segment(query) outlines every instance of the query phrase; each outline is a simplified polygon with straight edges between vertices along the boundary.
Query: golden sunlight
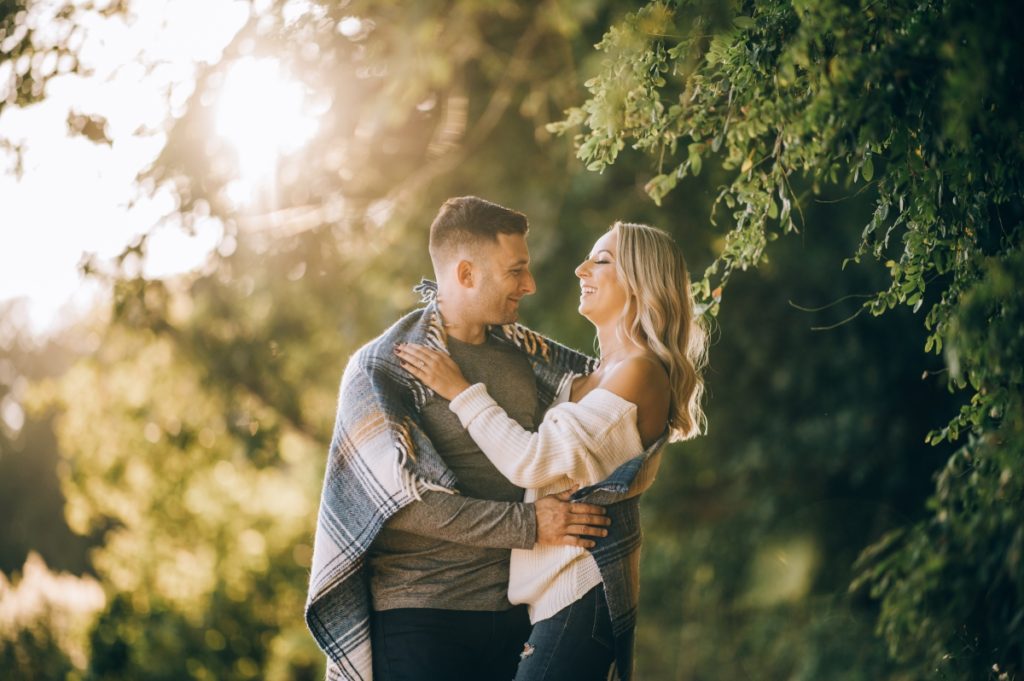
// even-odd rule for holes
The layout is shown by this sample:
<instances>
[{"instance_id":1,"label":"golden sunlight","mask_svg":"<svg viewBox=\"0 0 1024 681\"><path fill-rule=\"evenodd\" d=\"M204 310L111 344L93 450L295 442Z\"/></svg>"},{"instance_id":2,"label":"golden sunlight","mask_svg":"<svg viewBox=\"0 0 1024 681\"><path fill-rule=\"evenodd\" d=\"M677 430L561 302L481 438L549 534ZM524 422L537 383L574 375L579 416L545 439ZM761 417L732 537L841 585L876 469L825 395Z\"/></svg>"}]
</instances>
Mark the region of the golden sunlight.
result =
<instances>
[{"instance_id":1,"label":"golden sunlight","mask_svg":"<svg viewBox=\"0 0 1024 681\"><path fill-rule=\"evenodd\" d=\"M225 77L216 111L216 132L231 142L238 154L241 187L235 185L232 189L232 200L242 199L256 185L272 181L280 156L295 152L311 139L319 126L315 116L309 113L303 84L284 70L276 59L245 57L234 63Z\"/></svg>"}]
</instances>

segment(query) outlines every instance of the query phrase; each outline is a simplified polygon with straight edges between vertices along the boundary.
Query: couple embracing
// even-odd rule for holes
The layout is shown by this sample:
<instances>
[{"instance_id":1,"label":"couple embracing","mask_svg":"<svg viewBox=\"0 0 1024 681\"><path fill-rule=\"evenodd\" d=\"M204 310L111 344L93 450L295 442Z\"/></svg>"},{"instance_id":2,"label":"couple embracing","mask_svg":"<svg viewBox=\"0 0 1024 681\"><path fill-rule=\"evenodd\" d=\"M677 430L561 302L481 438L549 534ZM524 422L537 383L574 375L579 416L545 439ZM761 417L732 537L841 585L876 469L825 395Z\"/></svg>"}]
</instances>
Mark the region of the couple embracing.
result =
<instances>
[{"instance_id":1,"label":"couple embracing","mask_svg":"<svg viewBox=\"0 0 1024 681\"><path fill-rule=\"evenodd\" d=\"M638 496L653 483L664 444L696 436L704 427L701 400L707 336L695 315L683 253L667 234L652 227L619 222L601 236L575 272L581 286L579 312L595 326L601 352L596 361L517 324L519 300L535 291L526 239L529 226L525 215L473 196L445 201L431 226L429 249L437 281L418 285L424 304L353 355L344 371L317 524L305 621L327 657L327 678L387 681L509 680L586 681L630 677L638 590L640 535Z\"/></svg>"}]
</instances>

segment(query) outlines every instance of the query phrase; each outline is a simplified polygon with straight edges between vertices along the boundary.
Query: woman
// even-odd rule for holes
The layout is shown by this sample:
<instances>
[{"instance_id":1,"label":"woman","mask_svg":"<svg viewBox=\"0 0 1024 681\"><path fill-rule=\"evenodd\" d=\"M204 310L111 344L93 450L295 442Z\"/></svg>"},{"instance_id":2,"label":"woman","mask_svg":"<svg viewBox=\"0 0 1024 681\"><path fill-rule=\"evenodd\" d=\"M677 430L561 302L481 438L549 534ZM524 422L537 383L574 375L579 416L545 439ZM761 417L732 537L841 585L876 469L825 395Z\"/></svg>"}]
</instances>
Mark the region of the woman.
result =
<instances>
[{"instance_id":1,"label":"woman","mask_svg":"<svg viewBox=\"0 0 1024 681\"><path fill-rule=\"evenodd\" d=\"M667 434L668 441L686 440L702 431L705 419L700 405L703 388L701 375L706 353L706 335L694 314L688 274L682 253L666 233L649 226L618 222L596 242L589 257L575 271L581 285L579 312L594 324L600 345L600 362L595 372L566 381L556 403L547 412L536 433L526 431L500 409L481 384L470 386L449 356L422 346L406 345L398 349L403 367L446 400L490 461L515 484L527 488L526 501L573 486L594 484ZM532 550L513 550L510 571L509 601L528 604L534 627L515 678L520 681L540 679L604 679L614 659L611 628L598 569L590 553L580 547L539 547ZM655 454L643 465L628 494L639 494L652 483L659 459Z\"/></svg>"}]
</instances>

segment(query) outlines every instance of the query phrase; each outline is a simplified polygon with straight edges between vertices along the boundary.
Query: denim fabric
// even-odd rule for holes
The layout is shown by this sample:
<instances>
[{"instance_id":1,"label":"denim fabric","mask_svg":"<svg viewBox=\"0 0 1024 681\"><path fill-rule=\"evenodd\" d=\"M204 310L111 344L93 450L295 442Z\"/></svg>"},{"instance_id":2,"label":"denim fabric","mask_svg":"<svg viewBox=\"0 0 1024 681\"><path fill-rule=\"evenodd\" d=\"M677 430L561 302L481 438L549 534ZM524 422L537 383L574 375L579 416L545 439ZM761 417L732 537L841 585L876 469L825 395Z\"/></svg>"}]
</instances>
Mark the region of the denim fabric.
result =
<instances>
[{"instance_id":1,"label":"denim fabric","mask_svg":"<svg viewBox=\"0 0 1024 681\"><path fill-rule=\"evenodd\" d=\"M509 681L514 675L520 652L531 630L526 607L521 605L505 611L464 611L422 608L405 608L372 612L371 627L373 645L373 677L376 681Z\"/></svg>"},{"instance_id":2,"label":"denim fabric","mask_svg":"<svg viewBox=\"0 0 1024 681\"><path fill-rule=\"evenodd\" d=\"M615 658L615 640L603 586L599 584L581 598L549 618L536 623L522 654L515 681L605 681Z\"/></svg>"},{"instance_id":3,"label":"denim fabric","mask_svg":"<svg viewBox=\"0 0 1024 681\"><path fill-rule=\"evenodd\" d=\"M371 607L365 554L385 521L425 490L454 489L457 481L412 416L432 393L399 369L393 350L395 342L418 342L443 350L446 336L436 304L436 284L424 280L418 288L427 306L408 315L351 357L342 380L334 432L330 446L317 525L306 610L306 624L326 656L328 680L364 681L370 677L373 658L369 627ZM662 445L656 442L635 461L623 464L604 483L577 491L575 499L609 505L613 531L592 550L606 586L615 634L618 674L623 681L630 679L639 569L640 522L635 498L616 504L632 481L640 464ZM516 324L490 328L491 334L524 350L534 369L542 409L548 407L569 375L593 372L596 361Z\"/></svg>"}]
</instances>

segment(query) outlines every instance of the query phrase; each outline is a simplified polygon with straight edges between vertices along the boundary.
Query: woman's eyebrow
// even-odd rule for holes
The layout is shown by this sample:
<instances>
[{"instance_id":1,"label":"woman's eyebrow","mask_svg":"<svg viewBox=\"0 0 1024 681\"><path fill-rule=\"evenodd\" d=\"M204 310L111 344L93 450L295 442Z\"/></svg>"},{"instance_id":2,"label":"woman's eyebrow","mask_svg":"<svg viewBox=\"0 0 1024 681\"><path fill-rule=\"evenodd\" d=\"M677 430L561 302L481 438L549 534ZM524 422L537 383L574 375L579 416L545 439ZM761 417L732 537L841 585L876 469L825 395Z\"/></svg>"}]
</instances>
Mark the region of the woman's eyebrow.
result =
<instances>
[{"instance_id":1,"label":"woman's eyebrow","mask_svg":"<svg viewBox=\"0 0 1024 681\"><path fill-rule=\"evenodd\" d=\"M590 259L596 258L598 256L603 253L610 257L614 257L611 252L605 249L603 249L590 256Z\"/></svg>"}]
</instances>

